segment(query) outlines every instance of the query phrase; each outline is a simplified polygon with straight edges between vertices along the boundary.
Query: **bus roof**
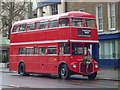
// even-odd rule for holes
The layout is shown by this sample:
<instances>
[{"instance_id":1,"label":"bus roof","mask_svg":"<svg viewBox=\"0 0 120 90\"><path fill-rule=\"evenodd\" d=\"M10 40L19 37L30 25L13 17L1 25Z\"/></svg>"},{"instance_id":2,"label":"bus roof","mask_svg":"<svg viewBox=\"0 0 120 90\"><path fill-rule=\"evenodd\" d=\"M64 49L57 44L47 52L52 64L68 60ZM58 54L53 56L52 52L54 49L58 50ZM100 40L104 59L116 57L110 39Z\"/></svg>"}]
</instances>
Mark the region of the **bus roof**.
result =
<instances>
[{"instance_id":1,"label":"bus roof","mask_svg":"<svg viewBox=\"0 0 120 90\"><path fill-rule=\"evenodd\" d=\"M64 17L77 17L90 18L95 18L95 16L89 13L78 11L72 11L70 12L65 13L61 14L60 14L49 16L36 18L28 19L19 21L14 23L14 25L26 23L36 22L49 20L54 19L58 19Z\"/></svg>"}]
</instances>

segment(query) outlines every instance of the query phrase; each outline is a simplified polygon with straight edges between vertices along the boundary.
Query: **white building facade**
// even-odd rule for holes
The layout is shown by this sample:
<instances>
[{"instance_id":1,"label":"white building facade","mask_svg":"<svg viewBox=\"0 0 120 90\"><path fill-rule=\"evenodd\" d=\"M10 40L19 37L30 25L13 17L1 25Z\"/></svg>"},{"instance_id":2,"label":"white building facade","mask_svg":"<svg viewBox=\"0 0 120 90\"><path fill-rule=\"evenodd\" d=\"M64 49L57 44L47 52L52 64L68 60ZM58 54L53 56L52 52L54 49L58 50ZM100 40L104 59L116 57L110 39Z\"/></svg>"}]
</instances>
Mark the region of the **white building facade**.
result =
<instances>
[{"instance_id":1,"label":"white building facade","mask_svg":"<svg viewBox=\"0 0 120 90\"><path fill-rule=\"evenodd\" d=\"M37 3L37 17L41 17L53 15L58 14L64 13L65 11L65 4L64 0L46 0L48 1L44 0L38 0Z\"/></svg>"}]
</instances>

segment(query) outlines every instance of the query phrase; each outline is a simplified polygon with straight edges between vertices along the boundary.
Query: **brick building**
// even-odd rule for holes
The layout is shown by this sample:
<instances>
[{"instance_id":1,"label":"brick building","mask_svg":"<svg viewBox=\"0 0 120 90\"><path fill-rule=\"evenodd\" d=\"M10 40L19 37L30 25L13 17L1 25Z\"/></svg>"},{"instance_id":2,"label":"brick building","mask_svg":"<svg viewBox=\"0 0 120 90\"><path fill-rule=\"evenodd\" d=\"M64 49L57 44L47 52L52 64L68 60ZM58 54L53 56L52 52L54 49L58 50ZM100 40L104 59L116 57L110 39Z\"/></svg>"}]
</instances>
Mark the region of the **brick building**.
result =
<instances>
[{"instance_id":1,"label":"brick building","mask_svg":"<svg viewBox=\"0 0 120 90\"><path fill-rule=\"evenodd\" d=\"M99 51L100 52L96 53L97 49L96 51L95 49L94 56L99 63L100 63L101 67L118 67L118 63L120 62L120 50L119 52L120 48L119 46L120 44L120 11L119 13L120 7L120 2L88 2L90 3L84 2L68 2L67 5L67 11L83 11L91 13L96 16L96 20L98 29L99 39L100 43L99 44ZM95 57L97 56L98 58Z\"/></svg>"}]
</instances>

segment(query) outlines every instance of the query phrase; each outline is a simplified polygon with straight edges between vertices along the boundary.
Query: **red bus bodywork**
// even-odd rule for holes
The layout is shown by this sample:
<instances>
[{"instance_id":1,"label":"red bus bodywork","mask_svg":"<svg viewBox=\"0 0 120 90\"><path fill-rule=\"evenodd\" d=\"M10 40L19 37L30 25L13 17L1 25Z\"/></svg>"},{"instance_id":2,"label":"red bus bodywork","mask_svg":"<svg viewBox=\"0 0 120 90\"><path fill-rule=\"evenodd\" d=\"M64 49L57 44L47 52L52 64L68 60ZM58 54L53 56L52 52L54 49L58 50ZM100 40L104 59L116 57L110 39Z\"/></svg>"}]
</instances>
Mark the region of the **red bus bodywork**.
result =
<instances>
[{"instance_id":1,"label":"red bus bodywork","mask_svg":"<svg viewBox=\"0 0 120 90\"><path fill-rule=\"evenodd\" d=\"M73 43L75 43L82 45L87 49L89 48L89 45L96 44L98 43L98 37L96 25L94 28L89 27L85 27L83 22L83 24L83 26L72 26L72 18L82 18L83 21L86 19L94 19L95 21L95 17L91 14L83 12L68 12L68 13L46 17L37 18L33 19L20 21L15 23L12 28L11 30L11 34L10 43L11 43L10 48L10 70L13 71L18 71L19 73L19 66L21 62L25 64L25 71L31 73L42 73L55 74L59 74L60 65L62 64L66 64L68 66L69 70L75 73L81 74L84 75L90 75L98 71L98 67L95 67L99 64L91 58L90 57L91 63L88 67L83 64L83 61L85 56L89 56L88 50L87 50L85 55L73 55L72 53ZM34 23L34 27L36 27L36 23L38 22L45 21L49 21L53 19L58 20L58 27L53 28L49 28L50 27L50 24L48 23L48 28L46 29L41 29L43 30L37 29L36 29L29 31L28 31L26 27L26 31L22 32L21 32L18 30L17 32L13 32L14 27L19 25L24 24ZM48 54L48 48L45 55L40 54L39 51L36 55L34 52L35 52L34 47L38 47L38 51L40 47L45 47L47 48L52 47L56 47L56 53L54 54ZM69 43L70 49L70 50L69 54L61 54L62 52L62 46L59 45L62 43ZM20 54L19 49L21 48L33 48L33 53L31 54ZM69 24L68 26L60 27L59 23L61 18L68 18L69 20ZM83 34L84 33L88 33L85 35L81 34L81 30ZM84 51L79 51L82 52ZM75 63L75 68L74 66ZM79 34L80 32L80 36Z\"/></svg>"}]
</instances>

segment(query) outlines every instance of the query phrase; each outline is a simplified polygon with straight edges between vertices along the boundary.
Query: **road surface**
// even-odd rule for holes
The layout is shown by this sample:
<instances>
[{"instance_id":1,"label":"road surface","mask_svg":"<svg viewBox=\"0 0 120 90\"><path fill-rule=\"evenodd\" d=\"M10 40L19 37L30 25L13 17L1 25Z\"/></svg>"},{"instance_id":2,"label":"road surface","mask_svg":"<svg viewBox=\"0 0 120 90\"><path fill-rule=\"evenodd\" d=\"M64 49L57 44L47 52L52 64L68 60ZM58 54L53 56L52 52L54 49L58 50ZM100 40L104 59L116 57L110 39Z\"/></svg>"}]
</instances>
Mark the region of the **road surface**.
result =
<instances>
[{"instance_id":1,"label":"road surface","mask_svg":"<svg viewBox=\"0 0 120 90\"><path fill-rule=\"evenodd\" d=\"M62 80L57 78L57 76L53 75L49 77L41 75L37 75L23 76L18 75L16 72L3 72L5 73L0 72L0 74L3 76L1 77L0 78L2 81L2 83L0 83L0 87L5 88L118 88L119 83L117 82L119 81L103 80L98 80L100 79L92 80L88 80L87 78L81 77L73 76L68 80Z\"/></svg>"}]
</instances>

